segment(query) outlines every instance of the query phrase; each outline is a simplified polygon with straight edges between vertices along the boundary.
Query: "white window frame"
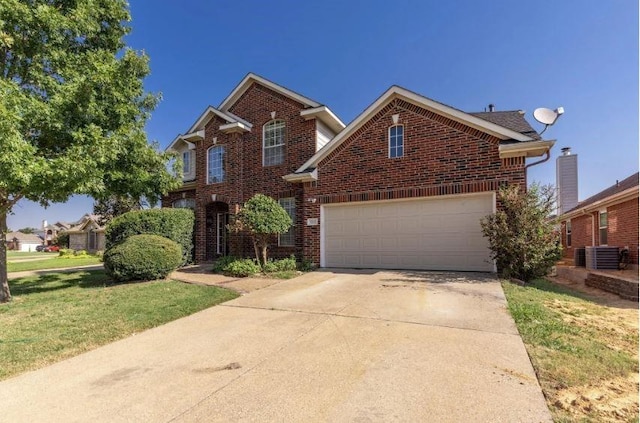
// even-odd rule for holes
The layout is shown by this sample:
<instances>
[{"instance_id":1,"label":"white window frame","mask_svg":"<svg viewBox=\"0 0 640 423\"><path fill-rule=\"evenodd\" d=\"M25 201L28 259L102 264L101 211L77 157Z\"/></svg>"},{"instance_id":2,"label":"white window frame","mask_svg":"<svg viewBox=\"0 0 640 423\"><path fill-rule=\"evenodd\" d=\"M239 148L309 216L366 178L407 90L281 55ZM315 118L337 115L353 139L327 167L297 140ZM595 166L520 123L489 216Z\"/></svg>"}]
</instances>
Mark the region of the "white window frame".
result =
<instances>
[{"instance_id":1,"label":"white window frame","mask_svg":"<svg viewBox=\"0 0 640 423\"><path fill-rule=\"evenodd\" d=\"M207 171L206 176L207 184L221 183L225 181L225 168L224 164L226 151L224 145L217 145L210 147L207 151ZM210 179L211 155L211 150L218 150L222 152L220 163L220 172L221 176L220 180L213 181Z\"/></svg>"},{"instance_id":2,"label":"white window frame","mask_svg":"<svg viewBox=\"0 0 640 423\"><path fill-rule=\"evenodd\" d=\"M285 139L286 135L286 128L285 121L280 119L275 119L268 122L263 125L263 139L262 143L263 161L262 159L263 167L280 165L284 163L285 155L285 147L286 143ZM275 140L276 144L267 146L268 137L269 137L269 141ZM267 152L271 153L269 156L269 160L267 160ZM277 159L279 156L279 162Z\"/></svg>"},{"instance_id":3,"label":"white window frame","mask_svg":"<svg viewBox=\"0 0 640 423\"><path fill-rule=\"evenodd\" d=\"M598 216L598 226L599 232L598 231L599 238L598 236L599 245L608 245L608 214L607 209L604 209L599 211ZM602 217L603 213L605 215L605 219L606 221L604 226L602 226ZM603 229L605 232L605 239L606 237L604 244L602 241L602 233Z\"/></svg>"},{"instance_id":4,"label":"white window frame","mask_svg":"<svg viewBox=\"0 0 640 423\"><path fill-rule=\"evenodd\" d=\"M404 157L404 125L399 124L389 127L388 132L388 158L399 158ZM392 135L392 130L395 128L402 128L402 133L399 137L397 134ZM392 148L392 138L396 140L396 145ZM398 138L401 143L400 148L398 145ZM398 155L398 150L401 150L402 154ZM396 155L391 155L393 150Z\"/></svg>"},{"instance_id":5,"label":"white window frame","mask_svg":"<svg viewBox=\"0 0 640 423\"><path fill-rule=\"evenodd\" d=\"M192 169L192 151L190 150L186 150L182 152L183 168L183 174L186 175L190 174Z\"/></svg>"},{"instance_id":6,"label":"white window frame","mask_svg":"<svg viewBox=\"0 0 640 423\"><path fill-rule=\"evenodd\" d=\"M277 201L288 213L292 220L292 225L286 233L280 234L278 236L278 246L287 247L295 247L295 232L296 210L295 197L287 197L285 198L281 198Z\"/></svg>"},{"instance_id":7,"label":"white window frame","mask_svg":"<svg viewBox=\"0 0 640 423\"><path fill-rule=\"evenodd\" d=\"M572 241L572 232L571 219L567 220L565 225L566 245L567 247L571 247Z\"/></svg>"}]
</instances>

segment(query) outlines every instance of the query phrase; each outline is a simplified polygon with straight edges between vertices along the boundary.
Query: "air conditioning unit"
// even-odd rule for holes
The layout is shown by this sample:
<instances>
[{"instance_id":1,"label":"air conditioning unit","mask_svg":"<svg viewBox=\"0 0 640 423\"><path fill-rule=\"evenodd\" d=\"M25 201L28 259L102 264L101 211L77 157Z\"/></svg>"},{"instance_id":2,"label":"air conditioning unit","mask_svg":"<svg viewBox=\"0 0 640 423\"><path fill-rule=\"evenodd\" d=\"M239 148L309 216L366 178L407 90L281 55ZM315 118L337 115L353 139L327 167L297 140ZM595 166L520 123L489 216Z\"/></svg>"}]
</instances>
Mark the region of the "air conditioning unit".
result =
<instances>
[{"instance_id":1,"label":"air conditioning unit","mask_svg":"<svg viewBox=\"0 0 640 423\"><path fill-rule=\"evenodd\" d=\"M586 269L603 270L618 270L619 254L619 247L605 246L596 246L594 247L586 247L585 255Z\"/></svg>"},{"instance_id":2,"label":"air conditioning unit","mask_svg":"<svg viewBox=\"0 0 640 423\"><path fill-rule=\"evenodd\" d=\"M579 267L585 267L586 265L585 248L583 247L581 248L575 248L574 251L574 266Z\"/></svg>"}]
</instances>

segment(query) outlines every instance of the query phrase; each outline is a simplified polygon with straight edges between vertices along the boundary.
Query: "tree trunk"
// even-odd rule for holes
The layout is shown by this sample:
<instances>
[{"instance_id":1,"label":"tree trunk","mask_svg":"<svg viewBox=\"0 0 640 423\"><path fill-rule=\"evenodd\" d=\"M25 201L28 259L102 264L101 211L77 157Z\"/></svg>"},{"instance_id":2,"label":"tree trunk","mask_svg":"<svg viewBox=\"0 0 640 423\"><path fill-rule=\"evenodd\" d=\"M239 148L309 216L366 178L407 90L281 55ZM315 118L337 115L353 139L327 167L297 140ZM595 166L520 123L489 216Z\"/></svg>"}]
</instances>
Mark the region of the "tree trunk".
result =
<instances>
[{"instance_id":1,"label":"tree trunk","mask_svg":"<svg viewBox=\"0 0 640 423\"><path fill-rule=\"evenodd\" d=\"M262 268L262 266L260 260L260 250L258 245L258 241L256 237L254 235L253 245L254 243L254 248L256 256L257 261L261 268Z\"/></svg>"},{"instance_id":2,"label":"tree trunk","mask_svg":"<svg viewBox=\"0 0 640 423\"><path fill-rule=\"evenodd\" d=\"M267 253L268 245L265 241L262 246L262 266L263 270L267 262Z\"/></svg>"},{"instance_id":3,"label":"tree trunk","mask_svg":"<svg viewBox=\"0 0 640 423\"><path fill-rule=\"evenodd\" d=\"M6 243L7 223L7 216L6 212L0 212L0 303L5 303L11 301L11 296L8 283L7 266L7 247Z\"/></svg>"}]
</instances>

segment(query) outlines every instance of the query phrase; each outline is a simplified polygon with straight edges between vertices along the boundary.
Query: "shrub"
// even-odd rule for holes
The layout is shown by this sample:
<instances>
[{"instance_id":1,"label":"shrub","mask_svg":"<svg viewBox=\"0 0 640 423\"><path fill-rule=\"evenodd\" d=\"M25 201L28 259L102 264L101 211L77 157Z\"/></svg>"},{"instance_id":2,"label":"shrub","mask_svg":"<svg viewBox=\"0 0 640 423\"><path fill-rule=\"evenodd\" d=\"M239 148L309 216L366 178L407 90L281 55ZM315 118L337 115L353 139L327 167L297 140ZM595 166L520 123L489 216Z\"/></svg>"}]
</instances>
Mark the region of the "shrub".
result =
<instances>
[{"instance_id":1,"label":"shrub","mask_svg":"<svg viewBox=\"0 0 640 423\"><path fill-rule=\"evenodd\" d=\"M264 273L272 273L286 271L293 271L297 269L296 260L294 255L292 255L288 258L277 260L273 260L271 259L267 261L263 267Z\"/></svg>"},{"instance_id":2,"label":"shrub","mask_svg":"<svg viewBox=\"0 0 640 423\"><path fill-rule=\"evenodd\" d=\"M534 184L525 192L521 192L517 185L502 188L498 194L498 200L502 205L502 209L492 215L484 217L481 221L483 235L488 238L492 257L497 263L498 269L505 278L513 277L528 282L538 277L545 276L560 257L562 250L558 232L555 228L555 222L549 218L554 210L555 192L551 186L541 186Z\"/></svg>"},{"instance_id":3,"label":"shrub","mask_svg":"<svg viewBox=\"0 0 640 423\"><path fill-rule=\"evenodd\" d=\"M214 272L236 277L245 277L259 273L261 269L254 259L241 259L231 256L225 256L227 257L222 257L217 260L213 268Z\"/></svg>"},{"instance_id":4,"label":"shrub","mask_svg":"<svg viewBox=\"0 0 640 423\"><path fill-rule=\"evenodd\" d=\"M179 244L182 249L182 258L181 265L189 263L192 257L193 243L194 213L191 209L163 208L161 209L148 209L128 212L113 219L107 226L105 232L106 249L108 250L133 235L146 234L152 234L167 238Z\"/></svg>"},{"instance_id":5,"label":"shrub","mask_svg":"<svg viewBox=\"0 0 640 423\"><path fill-rule=\"evenodd\" d=\"M182 261L182 250L179 244L169 239L160 236L143 234L131 236L119 244L113 246L105 252L103 258L105 270L110 277L119 282L138 280L146 281L166 278L172 271L179 267Z\"/></svg>"},{"instance_id":6,"label":"shrub","mask_svg":"<svg viewBox=\"0 0 640 423\"><path fill-rule=\"evenodd\" d=\"M302 271L303 272L308 272L314 270L316 266L315 265L312 261L307 258L303 258L298 264L298 270Z\"/></svg>"},{"instance_id":7,"label":"shrub","mask_svg":"<svg viewBox=\"0 0 640 423\"><path fill-rule=\"evenodd\" d=\"M239 259L231 262L224 268L223 272L226 274L237 277L245 277L253 275L260 272L261 269L254 259Z\"/></svg>"},{"instance_id":8,"label":"shrub","mask_svg":"<svg viewBox=\"0 0 640 423\"><path fill-rule=\"evenodd\" d=\"M78 258L90 257L90 254L85 250L77 250L74 255L77 259Z\"/></svg>"},{"instance_id":9,"label":"shrub","mask_svg":"<svg viewBox=\"0 0 640 423\"><path fill-rule=\"evenodd\" d=\"M73 258L75 255L75 251L72 249L60 249L59 252L59 257L64 258Z\"/></svg>"},{"instance_id":10,"label":"shrub","mask_svg":"<svg viewBox=\"0 0 640 423\"><path fill-rule=\"evenodd\" d=\"M223 273L225 268L232 262L238 260L236 257L232 256L225 256L218 258L215 262L213 266L213 271L217 273Z\"/></svg>"}]
</instances>

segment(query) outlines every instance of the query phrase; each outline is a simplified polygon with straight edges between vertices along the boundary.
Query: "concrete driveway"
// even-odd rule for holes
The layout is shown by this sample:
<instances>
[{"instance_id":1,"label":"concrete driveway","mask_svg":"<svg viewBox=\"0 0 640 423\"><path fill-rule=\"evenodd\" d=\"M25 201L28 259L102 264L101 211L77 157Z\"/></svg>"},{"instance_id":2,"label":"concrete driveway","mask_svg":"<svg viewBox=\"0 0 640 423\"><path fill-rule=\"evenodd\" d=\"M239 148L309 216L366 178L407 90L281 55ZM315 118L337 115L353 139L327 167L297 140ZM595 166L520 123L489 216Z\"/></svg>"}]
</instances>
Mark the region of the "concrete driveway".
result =
<instances>
[{"instance_id":1,"label":"concrete driveway","mask_svg":"<svg viewBox=\"0 0 640 423\"><path fill-rule=\"evenodd\" d=\"M222 422L245 421L268 422L543 422L552 421L526 351L508 312L500 283L486 275L425 272L324 271L315 272L256 291L237 299L59 363L0 383L1 419L13 422Z\"/></svg>"}]
</instances>

